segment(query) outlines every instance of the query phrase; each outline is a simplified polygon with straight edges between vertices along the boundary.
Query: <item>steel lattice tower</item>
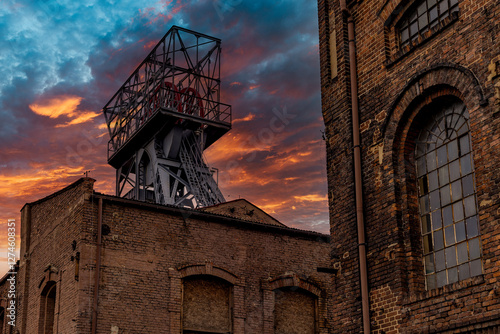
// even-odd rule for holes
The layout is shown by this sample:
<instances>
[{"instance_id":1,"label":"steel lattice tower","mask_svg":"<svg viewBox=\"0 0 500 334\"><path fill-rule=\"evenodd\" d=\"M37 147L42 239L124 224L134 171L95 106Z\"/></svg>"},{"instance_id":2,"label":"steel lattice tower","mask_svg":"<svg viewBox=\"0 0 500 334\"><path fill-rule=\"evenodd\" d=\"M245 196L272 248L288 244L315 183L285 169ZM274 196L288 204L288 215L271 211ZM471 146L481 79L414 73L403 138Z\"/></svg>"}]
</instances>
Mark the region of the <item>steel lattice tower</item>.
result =
<instances>
[{"instance_id":1,"label":"steel lattice tower","mask_svg":"<svg viewBox=\"0 0 500 334\"><path fill-rule=\"evenodd\" d=\"M111 139L108 144L108 163L116 169L116 195L127 198L188 207L199 207L217 204L225 201L213 177L213 171L207 166L202 152L228 131L231 127L231 106L220 103L220 70L221 40L179 27L173 26L103 108L104 113Z\"/></svg>"}]
</instances>

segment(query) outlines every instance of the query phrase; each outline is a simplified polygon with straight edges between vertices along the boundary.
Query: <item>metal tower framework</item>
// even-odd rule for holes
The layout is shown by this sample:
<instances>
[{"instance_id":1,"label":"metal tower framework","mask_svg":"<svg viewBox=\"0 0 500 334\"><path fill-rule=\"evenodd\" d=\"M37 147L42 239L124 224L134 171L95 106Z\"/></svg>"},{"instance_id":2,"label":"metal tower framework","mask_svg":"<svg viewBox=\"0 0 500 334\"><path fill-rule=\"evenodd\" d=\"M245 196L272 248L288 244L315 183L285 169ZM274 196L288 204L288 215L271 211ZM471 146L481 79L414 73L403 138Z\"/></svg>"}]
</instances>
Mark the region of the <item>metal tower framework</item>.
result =
<instances>
[{"instance_id":1,"label":"metal tower framework","mask_svg":"<svg viewBox=\"0 0 500 334\"><path fill-rule=\"evenodd\" d=\"M109 101L103 109L111 140L108 144L108 163L116 169L116 196L178 206L195 207L214 205L226 201L213 178L213 170L208 167L203 156L203 151L228 131L231 127L231 107L220 102L220 67L221 43L219 39L179 27L173 26Z\"/></svg>"}]
</instances>

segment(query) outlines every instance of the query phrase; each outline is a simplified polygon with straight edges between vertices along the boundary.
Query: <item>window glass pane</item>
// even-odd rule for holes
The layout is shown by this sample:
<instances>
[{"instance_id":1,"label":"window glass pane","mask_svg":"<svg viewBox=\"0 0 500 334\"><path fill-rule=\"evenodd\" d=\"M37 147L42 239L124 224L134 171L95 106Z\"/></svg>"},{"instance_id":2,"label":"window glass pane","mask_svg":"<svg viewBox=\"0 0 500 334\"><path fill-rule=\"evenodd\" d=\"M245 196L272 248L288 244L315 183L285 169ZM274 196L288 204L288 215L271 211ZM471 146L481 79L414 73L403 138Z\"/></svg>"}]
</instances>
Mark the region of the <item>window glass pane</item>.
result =
<instances>
[{"instance_id":1,"label":"window glass pane","mask_svg":"<svg viewBox=\"0 0 500 334\"><path fill-rule=\"evenodd\" d=\"M414 14L413 12L409 18L409 21L410 23L416 20L417 18L417 12L414 12Z\"/></svg>"},{"instance_id":2,"label":"window glass pane","mask_svg":"<svg viewBox=\"0 0 500 334\"><path fill-rule=\"evenodd\" d=\"M450 0L450 7L452 7L458 4L458 0Z\"/></svg>"},{"instance_id":3,"label":"window glass pane","mask_svg":"<svg viewBox=\"0 0 500 334\"><path fill-rule=\"evenodd\" d=\"M462 175L466 175L472 172L471 159L469 158L471 158L470 154L468 154L460 159L461 171Z\"/></svg>"},{"instance_id":4,"label":"window glass pane","mask_svg":"<svg viewBox=\"0 0 500 334\"><path fill-rule=\"evenodd\" d=\"M461 184L460 180L455 182L451 184L452 192L452 201L454 201L458 200L462 198Z\"/></svg>"},{"instance_id":5,"label":"window glass pane","mask_svg":"<svg viewBox=\"0 0 500 334\"><path fill-rule=\"evenodd\" d=\"M437 7L432 8L429 12L429 17L431 22L437 19L438 16Z\"/></svg>"},{"instance_id":6,"label":"window glass pane","mask_svg":"<svg viewBox=\"0 0 500 334\"><path fill-rule=\"evenodd\" d=\"M417 12L419 16L420 16L426 12L427 10L426 1L423 2L423 3L418 6Z\"/></svg>"},{"instance_id":7,"label":"window glass pane","mask_svg":"<svg viewBox=\"0 0 500 334\"><path fill-rule=\"evenodd\" d=\"M450 180L453 181L459 178L460 176L460 169L459 160L456 160L449 164L450 174Z\"/></svg>"},{"instance_id":8,"label":"window glass pane","mask_svg":"<svg viewBox=\"0 0 500 334\"><path fill-rule=\"evenodd\" d=\"M435 267L436 271L440 271L445 269L445 259L444 250L440 250L435 253Z\"/></svg>"},{"instance_id":9,"label":"window glass pane","mask_svg":"<svg viewBox=\"0 0 500 334\"><path fill-rule=\"evenodd\" d=\"M465 224L465 223L466 222L462 221L455 224L455 228L456 240L458 242L460 242L466 239Z\"/></svg>"},{"instance_id":10,"label":"window glass pane","mask_svg":"<svg viewBox=\"0 0 500 334\"><path fill-rule=\"evenodd\" d=\"M469 140L468 136L464 136L460 138L460 154L463 155L467 154L470 150L469 144Z\"/></svg>"},{"instance_id":11,"label":"window glass pane","mask_svg":"<svg viewBox=\"0 0 500 334\"><path fill-rule=\"evenodd\" d=\"M428 213L429 211L429 202L428 195L426 195L420 198L420 209L422 213Z\"/></svg>"},{"instance_id":12,"label":"window glass pane","mask_svg":"<svg viewBox=\"0 0 500 334\"><path fill-rule=\"evenodd\" d=\"M423 236L423 242L424 254L427 254L433 251L432 243L432 239L430 234Z\"/></svg>"},{"instance_id":13,"label":"window glass pane","mask_svg":"<svg viewBox=\"0 0 500 334\"><path fill-rule=\"evenodd\" d=\"M418 20L418 24L419 26L420 32L423 32L427 30L428 23L428 19L426 14L425 14L421 16L420 16Z\"/></svg>"},{"instance_id":14,"label":"window glass pane","mask_svg":"<svg viewBox=\"0 0 500 334\"><path fill-rule=\"evenodd\" d=\"M436 275L433 274L431 275L426 276L427 290L431 290L436 288Z\"/></svg>"},{"instance_id":15,"label":"window glass pane","mask_svg":"<svg viewBox=\"0 0 500 334\"><path fill-rule=\"evenodd\" d=\"M466 217L468 217L476 214L476 206L475 195L467 197L464 201L465 211Z\"/></svg>"},{"instance_id":16,"label":"window glass pane","mask_svg":"<svg viewBox=\"0 0 500 334\"><path fill-rule=\"evenodd\" d=\"M440 3L440 12L441 14L445 13L448 9L448 2L449 1L445 0Z\"/></svg>"},{"instance_id":17,"label":"window glass pane","mask_svg":"<svg viewBox=\"0 0 500 334\"><path fill-rule=\"evenodd\" d=\"M408 30L407 28L403 28L405 29L401 30L401 40L402 42L406 42L407 41L409 37Z\"/></svg>"},{"instance_id":18,"label":"window glass pane","mask_svg":"<svg viewBox=\"0 0 500 334\"><path fill-rule=\"evenodd\" d=\"M449 161L452 161L458 158L458 143L456 139L447 144L448 149L448 153Z\"/></svg>"},{"instance_id":19,"label":"window glass pane","mask_svg":"<svg viewBox=\"0 0 500 334\"><path fill-rule=\"evenodd\" d=\"M427 194L428 192L427 175L424 175L421 179L420 177L418 182L419 184L419 193L421 196Z\"/></svg>"},{"instance_id":20,"label":"window glass pane","mask_svg":"<svg viewBox=\"0 0 500 334\"><path fill-rule=\"evenodd\" d=\"M464 219L463 210L463 206L462 201L456 202L458 203L453 204L453 209L454 221L456 222L460 221Z\"/></svg>"},{"instance_id":21,"label":"window glass pane","mask_svg":"<svg viewBox=\"0 0 500 334\"><path fill-rule=\"evenodd\" d=\"M434 268L434 263L433 254L430 255L426 256L425 257L425 268L426 274L432 273L435 271Z\"/></svg>"},{"instance_id":22,"label":"window glass pane","mask_svg":"<svg viewBox=\"0 0 500 334\"><path fill-rule=\"evenodd\" d=\"M474 259L479 258L480 256L480 249L479 238L475 238L468 241L469 245L469 255L471 260Z\"/></svg>"},{"instance_id":23,"label":"window glass pane","mask_svg":"<svg viewBox=\"0 0 500 334\"><path fill-rule=\"evenodd\" d=\"M445 184L449 183L449 177L448 170L448 166L444 166L438 170L439 178L439 182L441 186L445 185Z\"/></svg>"},{"instance_id":24,"label":"window glass pane","mask_svg":"<svg viewBox=\"0 0 500 334\"><path fill-rule=\"evenodd\" d=\"M440 167L447 163L448 161L447 153L447 149L446 145L439 148L438 148L437 152L438 162L438 166Z\"/></svg>"},{"instance_id":25,"label":"window glass pane","mask_svg":"<svg viewBox=\"0 0 500 334\"><path fill-rule=\"evenodd\" d=\"M434 233L434 246L435 250L439 250L444 248L443 231L444 230L439 230L435 232Z\"/></svg>"},{"instance_id":26,"label":"window glass pane","mask_svg":"<svg viewBox=\"0 0 500 334\"><path fill-rule=\"evenodd\" d=\"M428 8L430 8L436 4L437 0L429 0L427 1L428 5Z\"/></svg>"},{"instance_id":27,"label":"window glass pane","mask_svg":"<svg viewBox=\"0 0 500 334\"><path fill-rule=\"evenodd\" d=\"M459 279L462 280L466 279L470 277L469 267L469 263L464 263L466 264L461 265L458 267L459 273Z\"/></svg>"},{"instance_id":28,"label":"window glass pane","mask_svg":"<svg viewBox=\"0 0 500 334\"><path fill-rule=\"evenodd\" d=\"M450 187L448 186L446 186L440 189L441 199L441 203L443 206L451 203L451 198Z\"/></svg>"},{"instance_id":29,"label":"window glass pane","mask_svg":"<svg viewBox=\"0 0 500 334\"><path fill-rule=\"evenodd\" d=\"M456 248L457 247L453 246L445 249L446 255L446 267L449 268L457 265L456 254Z\"/></svg>"},{"instance_id":30,"label":"window glass pane","mask_svg":"<svg viewBox=\"0 0 500 334\"><path fill-rule=\"evenodd\" d=\"M448 207L443 208L442 213L443 211L443 222L444 226L447 226L453 223L452 208L451 206L446 206Z\"/></svg>"},{"instance_id":31,"label":"window glass pane","mask_svg":"<svg viewBox=\"0 0 500 334\"><path fill-rule=\"evenodd\" d=\"M465 177L462 180L463 196L468 196L474 193L473 180L473 175L469 175Z\"/></svg>"},{"instance_id":32,"label":"window glass pane","mask_svg":"<svg viewBox=\"0 0 500 334\"><path fill-rule=\"evenodd\" d=\"M478 232L477 217L475 216L468 218L466 221L467 237L469 238L477 236L479 234Z\"/></svg>"},{"instance_id":33,"label":"window glass pane","mask_svg":"<svg viewBox=\"0 0 500 334\"><path fill-rule=\"evenodd\" d=\"M469 130L468 131L468 126L465 122L461 122L461 125L457 132L458 135L460 136L468 132Z\"/></svg>"},{"instance_id":34,"label":"window glass pane","mask_svg":"<svg viewBox=\"0 0 500 334\"><path fill-rule=\"evenodd\" d=\"M448 283L450 284L454 283L458 281L458 272L457 267L451 268L453 269L448 270Z\"/></svg>"},{"instance_id":35,"label":"window glass pane","mask_svg":"<svg viewBox=\"0 0 500 334\"><path fill-rule=\"evenodd\" d=\"M414 37L418 32L418 24L419 23L415 22L410 25L410 37Z\"/></svg>"},{"instance_id":36,"label":"window glass pane","mask_svg":"<svg viewBox=\"0 0 500 334\"><path fill-rule=\"evenodd\" d=\"M434 171L428 174L429 189L430 191L434 190L438 188L438 175L437 171Z\"/></svg>"},{"instance_id":37,"label":"window glass pane","mask_svg":"<svg viewBox=\"0 0 500 334\"><path fill-rule=\"evenodd\" d=\"M416 157L419 157L425 153L425 151L426 145L422 143L417 143L416 148Z\"/></svg>"},{"instance_id":38,"label":"window glass pane","mask_svg":"<svg viewBox=\"0 0 500 334\"><path fill-rule=\"evenodd\" d=\"M446 271L441 271L443 272L438 272L436 275L436 284L438 288L441 287L442 287L447 284L446 273Z\"/></svg>"},{"instance_id":39,"label":"window glass pane","mask_svg":"<svg viewBox=\"0 0 500 334\"><path fill-rule=\"evenodd\" d=\"M432 212L432 222L433 230L434 230L438 229L442 227L441 216L441 210L437 210L437 211Z\"/></svg>"},{"instance_id":40,"label":"window glass pane","mask_svg":"<svg viewBox=\"0 0 500 334\"><path fill-rule=\"evenodd\" d=\"M445 237L446 245L449 246L455 244L455 237L454 226L452 225L446 228L445 229Z\"/></svg>"},{"instance_id":41,"label":"window glass pane","mask_svg":"<svg viewBox=\"0 0 500 334\"><path fill-rule=\"evenodd\" d=\"M427 159L427 165L428 171L434 170L436 167L436 158L435 151L432 151L426 155Z\"/></svg>"},{"instance_id":42,"label":"window glass pane","mask_svg":"<svg viewBox=\"0 0 500 334\"><path fill-rule=\"evenodd\" d=\"M428 214L421 217L422 225L422 233L425 234L429 233L431 230L431 224L430 215Z\"/></svg>"},{"instance_id":43,"label":"window glass pane","mask_svg":"<svg viewBox=\"0 0 500 334\"><path fill-rule=\"evenodd\" d=\"M472 261L470 264L470 275L471 277L481 275L482 273L482 268L481 261L479 258L478 260Z\"/></svg>"},{"instance_id":44,"label":"window glass pane","mask_svg":"<svg viewBox=\"0 0 500 334\"><path fill-rule=\"evenodd\" d=\"M435 210L439 208L440 208L440 203L439 190L435 190L429 194L430 200L430 207L431 211Z\"/></svg>"},{"instance_id":45,"label":"window glass pane","mask_svg":"<svg viewBox=\"0 0 500 334\"><path fill-rule=\"evenodd\" d=\"M420 176L424 175L426 172L426 163L425 156L421 157L422 158L417 159L417 175Z\"/></svg>"},{"instance_id":46,"label":"window glass pane","mask_svg":"<svg viewBox=\"0 0 500 334\"><path fill-rule=\"evenodd\" d=\"M465 242L458 244L457 247L458 263L464 263L468 261L468 256L467 243Z\"/></svg>"}]
</instances>

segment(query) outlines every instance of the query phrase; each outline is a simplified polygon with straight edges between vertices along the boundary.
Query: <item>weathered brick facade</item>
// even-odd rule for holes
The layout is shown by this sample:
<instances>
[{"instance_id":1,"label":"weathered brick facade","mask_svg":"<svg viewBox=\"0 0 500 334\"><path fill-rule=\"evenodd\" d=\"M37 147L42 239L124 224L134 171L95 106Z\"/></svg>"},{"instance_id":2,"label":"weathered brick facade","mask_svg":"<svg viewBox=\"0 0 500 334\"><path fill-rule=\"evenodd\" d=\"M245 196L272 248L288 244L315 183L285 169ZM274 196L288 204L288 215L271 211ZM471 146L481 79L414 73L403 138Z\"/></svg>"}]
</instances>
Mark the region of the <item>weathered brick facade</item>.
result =
<instances>
[{"instance_id":1,"label":"weathered brick facade","mask_svg":"<svg viewBox=\"0 0 500 334\"><path fill-rule=\"evenodd\" d=\"M102 241L97 316L97 333L196 333L203 329L211 332L250 333L273 333L276 324L274 310L278 309L282 318L287 311L292 319L296 313L299 324L308 326L312 333L327 333L330 326L326 306L332 273L318 272L317 267L330 268L329 237L323 234L289 228L277 222L267 224L224 215L207 212L145 203L99 194L93 191L93 179L83 178L57 193L33 203L26 204L22 211L22 243L20 267L18 277L18 312L16 330L23 334L40 333L40 320L45 307L42 302L45 286L55 283L56 288L52 333L91 333L95 286L99 213L99 202L102 201ZM249 203L237 201L235 213L254 212L259 221L266 217ZM307 317L299 317L305 307L311 307ZM225 318L228 309L230 314Z\"/></svg>"},{"instance_id":2,"label":"weathered brick facade","mask_svg":"<svg viewBox=\"0 0 500 334\"><path fill-rule=\"evenodd\" d=\"M347 10L341 11L340 0L318 0L322 102L326 132L329 194L333 261L340 270L333 282L329 305L332 309L334 326L331 333L362 333L361 297L356 223L351 112L351 79L349 74L348 15L354 20L361 143L361 156L371 331L377 333L487 333L500 331L500 269L500 230L498 226L500 210L500 6L497 0L462 0L458 2L458 9L408 45L400 47L400 23L411 15L423 1L381 0L347 1ZM426 288L424 273L422 244L414 155L416 135L420 129L424 107L448 95L462 100L468 110L482 251L482 274L438 288ZM435 2L428 0L428 8Z\"/></svg>"}]
</instances>

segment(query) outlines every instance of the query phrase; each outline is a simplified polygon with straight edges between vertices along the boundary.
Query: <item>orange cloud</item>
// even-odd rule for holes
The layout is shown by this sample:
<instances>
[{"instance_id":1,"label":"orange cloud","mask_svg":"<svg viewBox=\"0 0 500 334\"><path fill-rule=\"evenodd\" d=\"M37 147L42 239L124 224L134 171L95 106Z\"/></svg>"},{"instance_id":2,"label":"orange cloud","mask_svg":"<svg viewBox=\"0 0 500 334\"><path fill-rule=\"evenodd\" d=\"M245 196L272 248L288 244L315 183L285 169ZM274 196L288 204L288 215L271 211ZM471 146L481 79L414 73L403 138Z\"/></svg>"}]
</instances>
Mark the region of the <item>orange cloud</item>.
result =
<instances>
[{"instance_id":1,"label":"orange cloud","mask_svg":"<svg viewBox=\"0 0 500 334\"><path fill-rule=\"evenodd\" d=\"M294 199L298 200L300 202L320 202L327 201L328 199L326 195L320 196L322 195L314 194L310 194L308 195L298 196L294 196Z\"/></svg>"},{"instance_id":2,"label":"orange cloud","mask_svg":"<svg viewBox=\"0 0 500 334\"><path fill-rule=\"evenodd\" d=\"M64 95L29 105L30 109L35 113L39 115L51 118L58 118L61 116L65 116L73 119L71 121L61 124L56 125L56 127L64 127L87 122L100 115L100 113L89 111L81 111L77 109L83 97Z\"/></svg>"},{"instance_id":3,"label":"orange cloud","mask_svg":"<svg viewBox=\"0 0 500 334\"><path fill-rule=\"evenodd\" d=\"M248 114L248 115L242 118L238 119L236 119L232 120L233 125L234 124L240 122L245 122L250 121L254 119L255 119L255 115L251 113Z\"/></svg>"},{"instance_id":4,"label":"orange cloud","mask_svg":"<svg viewBox=\"0 0 500 334\"><path fill-rule=\"evenodd\" d=\"M51 118L57 118L63 115L69 116L70 117L74 115L77 108L83 98L76 96L63 96L59 97L52 98L41 103L34 103L29 106L32 111L37 114L43 116L47 116Z\"/></svg>"}]
</instances>

